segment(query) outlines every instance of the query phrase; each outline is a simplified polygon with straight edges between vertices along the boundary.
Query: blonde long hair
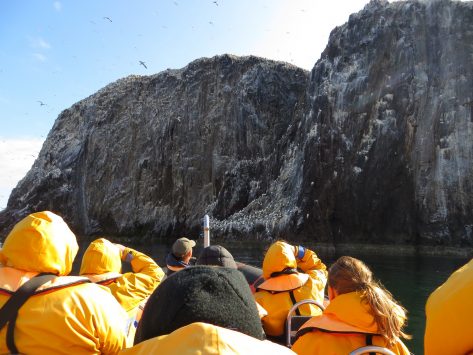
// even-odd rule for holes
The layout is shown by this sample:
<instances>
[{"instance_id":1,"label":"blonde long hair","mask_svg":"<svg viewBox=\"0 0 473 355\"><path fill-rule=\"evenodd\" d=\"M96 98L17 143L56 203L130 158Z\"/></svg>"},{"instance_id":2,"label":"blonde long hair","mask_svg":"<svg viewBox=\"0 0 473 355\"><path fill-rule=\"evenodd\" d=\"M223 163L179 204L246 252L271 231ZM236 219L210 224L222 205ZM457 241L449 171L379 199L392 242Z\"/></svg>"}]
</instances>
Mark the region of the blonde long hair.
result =
<instances>
[{"instance_id":1,"label":"blonde long hair","mask_svg":"<svg viewBox=\"0 0 473 355\"><path fill-rule=\"evenodd\" d=\"M407 320L406 311L401 305L397 303L390 292L385 289L382 285L374 280L370 269L361 261L355 258L347 256L342 256L329 268L328 277L328 285L334 289L339 294L343 294L351 292L357 292L361 295L362 299L368 303L377 326L380 333L387 341L389 345L394 345L400 337L407 339L412 337L403 332L403 328Z\"/></svg>"}]
</instances>

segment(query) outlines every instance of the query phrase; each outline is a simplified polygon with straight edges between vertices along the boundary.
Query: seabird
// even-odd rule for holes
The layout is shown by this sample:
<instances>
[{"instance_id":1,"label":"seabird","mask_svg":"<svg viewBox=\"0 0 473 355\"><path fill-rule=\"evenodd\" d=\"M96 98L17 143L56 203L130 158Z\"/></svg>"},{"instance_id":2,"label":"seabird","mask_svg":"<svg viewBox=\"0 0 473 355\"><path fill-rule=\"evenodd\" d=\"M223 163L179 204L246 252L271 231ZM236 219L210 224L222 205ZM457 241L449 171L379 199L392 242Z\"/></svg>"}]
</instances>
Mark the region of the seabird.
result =
<instances>
[{"instance_id":1,"label":"seabird","mask_svg":"<svg viewBox=\"0 0 473 355\"><path fill-rule=\"evenodd\" d=\"M147 69L147 67L145 63L146 62L140 61L139 60L139 64L143 66Z\"/></svg>"},{"instance_id":2,"label":"seabird","mask_svg":"<svg viewBox=\"0 0 473 355\"><path fill-rule=\"evenodd\" d=\"M46 105L46 104L39 100L36 101L41 104L39 105L42 106Z\"/></svg>"},{"instance_id":3,"label":"seabird","mask_svg":"<svg viewBox=\"0 0 473 355\"><path fill-rule=\"evenodd\" d=\"M218 2L217 1L213 1L213 3L217 6L218 6Z\"/></svg>"},{"instance_id":4,"label":"seabird","mask_svg":"<svg viewBox=\"0 0 473 355\"><path fill-rule=\"evenodd\" d=\"M105 19L109 20L111 22L113 21L108 17L102 17Z\"/></svg>"}]
</instances>

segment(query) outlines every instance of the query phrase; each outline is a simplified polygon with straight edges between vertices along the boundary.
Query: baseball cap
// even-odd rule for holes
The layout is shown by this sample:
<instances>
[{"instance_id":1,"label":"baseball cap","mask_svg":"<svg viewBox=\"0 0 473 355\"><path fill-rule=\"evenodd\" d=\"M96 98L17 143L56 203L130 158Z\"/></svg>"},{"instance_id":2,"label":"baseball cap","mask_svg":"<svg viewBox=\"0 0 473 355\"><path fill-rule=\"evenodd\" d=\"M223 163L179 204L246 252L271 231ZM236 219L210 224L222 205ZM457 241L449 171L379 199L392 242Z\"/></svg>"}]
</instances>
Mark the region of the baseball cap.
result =
<instances>
[{"instance_id":1,"label":"baseball cap","mask_svg":"<svg viewBox=\"0 0 473 355\"><path fill-rule=\"evenodd\" d=\"M199 257L196 262L196 265L210 265L226 267L237 269L237 266L235 262L233 257L229 251L222 246L218 245L212 245L203 249Z\"/></svg>"},{"instance_id":2,"label":"baseball cap","mask_svg":"<svg viewBox=\"0 0 473 355\"><path fill-rule=\"evenodd\" d=\"M172 247L172 253L177 257L181 257L188 253L196 244L195 241L189 239L184 237L177 239L174 243Z\"/></svg>"}]
</instances>

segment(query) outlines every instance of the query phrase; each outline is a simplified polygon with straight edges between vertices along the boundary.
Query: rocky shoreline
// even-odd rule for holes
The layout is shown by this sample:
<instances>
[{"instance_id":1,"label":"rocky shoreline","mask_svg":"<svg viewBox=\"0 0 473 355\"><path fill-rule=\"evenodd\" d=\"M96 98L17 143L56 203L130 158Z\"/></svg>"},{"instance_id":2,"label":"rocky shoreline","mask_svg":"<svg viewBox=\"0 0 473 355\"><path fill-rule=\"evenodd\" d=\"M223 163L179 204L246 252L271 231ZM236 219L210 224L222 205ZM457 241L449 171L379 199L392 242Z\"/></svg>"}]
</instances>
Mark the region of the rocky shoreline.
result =
<instances>
[{"instance_id":1,"label":"rocky shoreline","mask_svg":"<svg viewBox=\"0 0 473 355\"><path fill-rule=\"evenodd\" d=\"M324 256L330 256L351 255L355 256L372 255L397 256L409 257L413 256L432 257L439 257L454 258L469 259L473 258L473 248L469 247L457 248L458 247L435 246L424 246L402 245L355 243L351 244L347 243L340 244L322 243L306 241L294 241L292 240L288 243L296 244L300 244L309 248ZM234 239L222 238L212 238L212 243L227 246L231 250L233 246L241 247L242 243L249 248L253 249L263 255L266 248L275 240L253 241L246 240L242 242Z\"/></svg>"}]
</instances>

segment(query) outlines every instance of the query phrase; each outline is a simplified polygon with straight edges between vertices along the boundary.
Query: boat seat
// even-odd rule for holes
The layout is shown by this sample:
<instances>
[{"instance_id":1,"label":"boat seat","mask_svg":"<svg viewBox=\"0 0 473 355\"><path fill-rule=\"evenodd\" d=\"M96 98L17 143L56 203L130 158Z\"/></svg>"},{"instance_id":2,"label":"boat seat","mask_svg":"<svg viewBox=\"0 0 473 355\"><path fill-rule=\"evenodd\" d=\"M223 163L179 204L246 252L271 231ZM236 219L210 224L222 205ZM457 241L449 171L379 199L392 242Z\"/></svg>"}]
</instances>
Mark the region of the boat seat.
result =
<instances>
[{"instance_id":1,"label":"boat seat","mask_svg":"<svg viewBox=\"0 0 473 355\"><path fill-rule=\"evenodd\" d=\"M295 338L297 332L302 325L312 317L311 315L304 316L302 315L295 315L296 310L302 305L307 304L313 304L319 307L322 311L326 309L321 303L315 300L311 299L305 299L294 304L289 311L286 320L284 338L285 336L286 346L290 348Z\"/></svg>"},{"instance_id":2,"label":"boat seat","mask_svg":"<svg viewBox=\"0 0 473 355\"><path fill-rule=\"evenodd\" d=\"M395 353L388 349L383 347L370 345L368 346L364 346L354 350L348 354L351 355L372 354L395 355Z\"/></svg>"}]
</instances>

